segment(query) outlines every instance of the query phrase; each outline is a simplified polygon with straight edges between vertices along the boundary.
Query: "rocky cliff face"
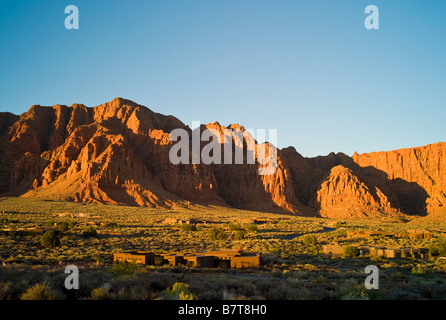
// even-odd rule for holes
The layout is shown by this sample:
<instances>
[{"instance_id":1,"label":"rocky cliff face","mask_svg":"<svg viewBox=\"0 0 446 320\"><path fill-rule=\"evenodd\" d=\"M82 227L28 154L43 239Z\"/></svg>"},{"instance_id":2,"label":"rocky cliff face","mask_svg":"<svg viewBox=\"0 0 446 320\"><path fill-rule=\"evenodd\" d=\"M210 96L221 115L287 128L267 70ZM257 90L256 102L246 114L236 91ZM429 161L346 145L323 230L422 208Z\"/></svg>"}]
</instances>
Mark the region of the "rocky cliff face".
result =
<instances>
[{"instance_id":1,"label":"rocky cliff face","mask_svg":"<svg viewBox=\"0 0 446 320\"><path fill-rule=\"evenodd\" d=\"M352 217L377 217L385 215L395 215L398 211L392 207L386 195L375 185L370 188L355 175L352 170L340 165L332 168L328 177L322 183L314 199L313 206L319 207L321 217L334 217L344 219Z\"/></svg>"},{"instance_id":2,"label":"rocky cliff face","mask_svg":"<svg viewBox=\"0 0 446 320\"><path fill-rule=\"evenodd\" d=\"M386 175L390 185L393 190L402 210L411 213L433 212L446 206L446 184L445 180L446 176L446 143L438 143L422 147L402 149L388 152L377 152L359 155L355 153L352 158L361 168L372 168Z\"/></svg>"},{"instance_id":3,"label":"rocky cliff face","mask_svg":"<svg viewBox=\"0 0 446 320\"><path fill-rule=\"evenodd\" d=\"M286 182L291 183L279 160L279 169L272 177L258 176L258 164L227 165L183 164L173 165L169 159L169 151L173 144L168 137L171 131L178 128L185 129L191 136L191 130L176 118L155 113L147 108L121 98L90 109L82 105L45 107L34 106L10 124L1 139L2 161L6 170L2 171L1 189L5 195L19 195L29 197L47 197L86 202L120 203L145 206L164 206L187 205L190 201L211 204L227 205L273 211L284 210L296 212L293 194L287 194ZM219 130L225 129L218 125Z\"/></svg>"},{"instance_id":4,"label":"rocky cliff face","mask_svg":"<svg viewBox=\"0 0 446 320\"><path fill-rule=\"evenodd\" d=\"M19 117L8 113L0 113L0 193L5 195L62 199L83 202L118 203L143 206L187 206L192 202L233 206L239 208L340 218L385 217L401 213L421 215L442 209L446 204L446 163L446 144L442 143L416 148L349 156L341 153L313 158L304 158L292 147L279 150L267 143L260 146L242 126L235 124L225 127L217 123L203 125L198 130L212 129L220 139L227 128L243 134L218 141L221 164L192 163L174 164L169 160L169 151L177 143L169 139L173 129L184 129L191 138L192 130L174 117L159 114L128 100L117 98L112 101L93 108L78 104L67 106L56 105L52 107L33 106ZM259 158L252 164L247 163L248 146L254 146L254 156L259 148L265 148L267 154L277 151L276 171L271 175L259 175ZM230 143L231 150L243 150L243 164L236 164L233 155L232 162L225 164L224 153ZM209 142L201 141L201 151ZM192 144L190 139L188 150L192 154Z\"/></svg>"},{"instance_id":5,"label":"rocky cliff face","mask_svg":"<svg viewBox=\"0 0 446 320\"><path fill-rule=\"evenodd\" d=\"M227 127L221 125L216 123L206 125L201 129L213 129L216 133L215 135L223 140L225 130L239 130L241 139L238 139L236 134L232 139L227 139L226 143L232 144L232 159L229 164L225 164L224 157L225 152L224 141L219 141L222 143L220 164L211 164L213 174L214 174L220 195L230 205L236 207L257 210L265 210L273 212L278 211L282 211L305 214L309 212L305 207L301 205L294 192L294 183L290 173L288 164L280 150L276 150L277 156L277 160L275 164L275 172L270 175L265 175L259 174L259 170L262 165L256 164L249 164L247 157L249 152L253 152L253 158L257 158L257 148L265 148L265 156L269 155L273 146L267 143L261 146L257 145L251 135L241 126L237 124L233 124ZM244 155L242 164L238 164L235 159L236 149ZM263 149L261 149L260 154L263 154ZM247 146L253 146L252 150Z\"/></svg>"},{"instance_id":6,"label":"rocky cliff face","mask_svg":"<svg viewBox=\"0 0 446 320\"><path fill-rule=\"evenodd\" d=\"M360 155L356 153L351 157L341 153L313 158L303 158L288 151L288 157L299 163L293 171L293 181L301 181L301 188L306 189L297 193L303 194L308 201L310 206L316 209L324 216L334 218L362 217L373 216L392 216L399 213L414 215L423 215L443 209L446 205L445 200L446 187L445 183L446 173L445 153L446 143L438 143L422 147L403 149L385 152L366 153Z\"/></svg>"}]
</instances>

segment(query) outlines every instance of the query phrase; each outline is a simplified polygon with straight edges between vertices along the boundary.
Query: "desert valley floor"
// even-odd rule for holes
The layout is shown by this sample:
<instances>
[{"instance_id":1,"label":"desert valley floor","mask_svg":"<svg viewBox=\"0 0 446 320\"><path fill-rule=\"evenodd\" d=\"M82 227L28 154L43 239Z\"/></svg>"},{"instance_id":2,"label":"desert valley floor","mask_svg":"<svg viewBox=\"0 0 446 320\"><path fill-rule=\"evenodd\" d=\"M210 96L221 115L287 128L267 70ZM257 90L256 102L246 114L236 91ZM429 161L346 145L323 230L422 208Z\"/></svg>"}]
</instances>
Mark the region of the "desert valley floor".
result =
<instances>
[{"instance_id":1,"label":"desert valley floor","mask_svg":"<svg viewBox=\"0 0 446 320\"><path fill-rule=\"evenodd\" d=\"M0 219L2 232L0 236L0 299L68 299L166 299L179 298L173 290L180 290L185 298L197 299L446 299L445 221L431 216L402 219L393 218L376 220L342 220L248 211L216 206L194 206L176 209L137 207L10 197L0 199ZM113 252L148 251L156 253L197 252L207 250L236 248L249 252L261 252L263 261L259 267L243 269L174 266L163 263L148 265L113 262ZM418 248L423 256L406 255L402 257L391 258L377 254L364 254L356 252L328 253L324 249L331 245L344 247L379 246L390 248ZM80 290L71 291L64 288L65 269L70 264L79 268ZM367 265L376 265L379 270L379 290L367 290L364 285L367 275L363 272ZM44 246L39 230L55 230L59 241L56 246ZM427 238L405 237L414 232L429 233ZM181 219L191 223L173 223L170 218Z\"/></svg>"}]
</instances>

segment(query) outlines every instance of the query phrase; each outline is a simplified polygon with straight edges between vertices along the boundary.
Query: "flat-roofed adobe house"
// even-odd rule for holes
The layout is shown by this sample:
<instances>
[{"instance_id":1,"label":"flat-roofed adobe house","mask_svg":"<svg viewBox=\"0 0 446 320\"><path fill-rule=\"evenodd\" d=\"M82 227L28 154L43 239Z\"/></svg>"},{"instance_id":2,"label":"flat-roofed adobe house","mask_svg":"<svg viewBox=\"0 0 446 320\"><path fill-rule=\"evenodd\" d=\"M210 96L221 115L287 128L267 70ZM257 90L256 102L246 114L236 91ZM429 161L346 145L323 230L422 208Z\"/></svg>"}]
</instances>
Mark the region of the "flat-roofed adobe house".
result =
<instances>
[{"instance_id":1,"label":"flat-roofed adobe house","mask_svg":"<svg viewBox=\"0 0 446 320\"><path fill-rule=\"evenodd\" d=\"M166 218L160 222L163 224L167 224L171 225L180 224L193 224L200 223L202 222L196 219L188 219L170 218ZM206 223L205 221L204 223Z\"/></svg>"},{"instance_id":2,"label":"flat-roofed adobe house","mask_svg":"<svg viewBox=\"0 0 446 320\"><path fill-rule=\"evenodd\" d=\"M187 265L193 267L211 267L211 268L216 266L215 264L216 260L214 256L203 255L197 254L188 254L183 256L183 258L186 262Z\"/></svg>"},{"instance_id":3,"label":"flat-roofed adobe house","mask_svg":"<svg viewBox=\"0 0 446 320\"><path fill-rule=\"evenodd\" d=\"M422 249L418 248L397 248L381 246L358 246L361 255L365 255L367 254L379 256L387 258L403 258L407 257L422 258L426 258L427 256ZM325 254L341 255L345 255L345 249L346 245L332 244L326 245L323 248Z\"/></svg>"},{"instance_id":4,"label":"flat-roofed adobe house","mask_svg":"<svg viewBox=\"0 0 446 320\"><path fill-rule=\"evenodd\" d=\"M183 256L184 255L172 253L174 254L166 254L162 255L163 259L173 266L183 265L186 263Z\"/></svg>"},{"instance_id":5,"label":"flat-roofed adobe house","mask_svg":"<svg viewBox=\"0 0 446 320\"><path fill-rule=\"evenodd\" d=\"M150 252L137 251L118 253L114 253L114 261L119 262L129 262L149 265L155 263L155 258L160 257L169 264L175 266L182 265L186 265L194 267L211 267L234 268L253 268L258 267L261 263L261 253L247 253L240 250L214 250L192 253L181 253L157 254Z\"/></svg>"},{"instance_id":6,"label":"flat-roofed adobe house","mask_svg":"<svg viewBox=\"0 0 446 320\"><path fill-rule=\"evenodd\" d=\"M214 250L210 251L204 252L204 254L217 257L220 266L225 266L224 264L226 263L226 267L235 268L251 268L258 267L261 262L261 253L247 253L240 250Z\"/></svg>"},{"instance_id":7,"label":"flat-roofed adobe house","mask_svg":"<svg viewBox=\"0 0 446 320\"><path fill-rule=\"evenodd\" d=\"M430 231L421 229L412 229L414 230L409 230L409 232L408 237L413 240L430 239L432 238L432 234Z\"/></svg>"},{"instance_id":8,"label":"flat-roofed adobe house","mask_svg":"<svg viewBox=\"0 0 446 320\"><path fill-rule=\"evenodd\" d=\"M246 254L233 256L231 259L231 268L239 268L237 269L244 268L254 268L259 266L260 264L260 258L261 260L260 254L256 253L252 253L254 254Z\"/></svg>"},{"instance_id":9,"label":"flat-roofed adobe house","mask_svg":"<svg viewBox=\"0 0 446 320\"><path fill-rule=\"evenodd\" d=\"M155 262L155 254L151 252L137 251L133 251L131 252L114 253L114 261L117 262L127 262L147 265L156 263Z\"/></svg>"}]
</instances>

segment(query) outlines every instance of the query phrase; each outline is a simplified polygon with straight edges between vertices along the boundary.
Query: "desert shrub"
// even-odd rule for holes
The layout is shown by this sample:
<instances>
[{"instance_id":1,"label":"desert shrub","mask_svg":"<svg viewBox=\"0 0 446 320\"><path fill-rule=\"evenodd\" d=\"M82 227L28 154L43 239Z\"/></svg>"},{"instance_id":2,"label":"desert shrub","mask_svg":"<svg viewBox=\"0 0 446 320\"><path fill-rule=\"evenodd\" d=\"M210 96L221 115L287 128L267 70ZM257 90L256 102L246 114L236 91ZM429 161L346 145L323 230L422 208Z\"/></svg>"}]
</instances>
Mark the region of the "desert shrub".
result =
<instances>
[{"instance_id":1,"label":"desert shrub","mask_svg":"<svg viewBox=\"0 0 446 320\"><path fill-rule=\"evenodd\" d=\"M77 222L74 220L69 220L68 223L70 228L72 228L77 225Z\"/></svg>"},{"instance_id":2,"label":"desert shrub","mask_svg":"<svg viewBox=\"0 0 446 320\"><path fill-rule=\"evenodd\" d=\"M243 239L245 235L243 231L241 230L239 230L235 232L234 238L235 240L239 240Z\"/></svg>"},{"instance_id":3,"label":"desert shrub","mask_svg":"<svg viewBox=\"0 0 446 320\"><path fill-rule=\"evenodd\" d=\"M441 258L437 258L435 261L435 264L434 264L437 269L441 271L446 272L446 259Z\"/></svg>"},{"instance_id":4,"label":"desert shrub","mask_svg":"<svg viewBox=\"0 0 446 320\"><path fill-rule=\"evenodd\" d=\"M412 269L412 274L417 275L424 275L426 272L423 267L419 264L418 263L416 267L415 265Z\"/></svg>"},{"instance_id":5,"label":"desert shrub","mask_svg":"<svg viewBox=\"0 0 446 320\"><path fill-rule=\"evenodd\" d=\"M252 232L256 232L258 231L258 227L254 224L250 224L247 228L248 230Z\"/></svg>"},{"instance_id":6,"label":"desert shrub","mask_svg":"<svg viewBox=\"0 0 446 320\"><path fill-rule=\"evenodd\" d=\"M446 238L441 238L443 239L438 240L438 242L433 244L429 247L429 254L432 256L446 256Z\"/></svg>"},{"instance_id":7,"label":"desert shrub","mask_svg":"<svg viewBox=\"0 0 446 320\"><path fill-rule=\"evenodd\" d=\"M91 226L88 226L84 228L82 234L83 237L95 237L97 236L97 232L95 228Z\"/></svg>"},{"instance_id":8,"label":"desert shrub","mask_svg":"<svg viewBox=\"0 0 446 320\"><path fill-rule=\"evenodd\" d=\"M116 228L120 226L116 223L117 222L112 221L109 221L104 224L104 228Z\"/></svg>"},{"instance_id":9,"label":"desert shrub","mask_svg":"<svg viewBox=\"0 0 446 320\"><path fill-rule=\"evenodd\" d=\"M167 288L165 294L166 301L167 300L192 300L196 299L195 295L190 292L188 284L180 282L176 282L172 287L173 288Z\"/></svg>"},{"instance_id":10,"label":"desert shrub","mask_svg":"<svg viewBox=\"0 0 446 320\"><path fill-rule=\"evenodd\" d=\"M338 222L335 224L335 228L338 229L342 227L344 226L342 225L346 224L342 222Z\"/></svg>"},{"instance_id":11,"label":"desert shrub","mask_svg":"<svg viewBox=\"0 0 446 320\"><path fill-rule=\"evenodd\" d=\"M290 284L284 281L280 281L275 283L268 291L264 292L265 298L269 300L298 300L306 298L309 298L310 294L309 292L305 292L305 288L301 287L296 287L290 286Z\"/></svg>"},{"instance_id":12,"label":"desert shrub","mask_svg":"<svg viewBox=\"0 0 446 320\"><path fill-rule=\"evenodd\" d=\"M339 238L346 237L347 235L347 231L344 229L337 229L335 235L336 233L337 238Z\"/></svg>"},{"instance_id":13,"label":"desert shrub","mask_svg":"<svg viewBox=\"0 0 446 320\"><path fill-rule=\"evenodd\" d=\"M53 227L55 223L55 220L51 219L47 221L46 226L49 227Z\"/></svg>"},{"instance_id":14,"label":"desert shrub","mask_svg":"<svg viewBox=\"0 0 446 320\"><path fill-rule=\"evenodd\" d=\"M4 282L0 283L0 300L11 300L16 299L18 293L17 290L14 285L11 282L3 283Z\"/></svg>"},{"instance_id":15,"label":"desert shrub","mask_svg":"<svg viewBox=\"0 0 446 320\"><path fill-rule=\"evenodd\" d=\"M17 226L15 225L10 225L9 227L10 231L9 229L9 235L12 237L16 237L18 235Z\"/></svg>"},{"instance_id":16,"label":"desert shrub","mask_svg":"<svg viewBox=\"0 0 446 320\"><path fill-rule=\"evenodd\" d=\"M117 262L119 263L115 263L109 270L109 271L112 275L117 276L132 274L138 269L138 267L135 263L123 262Z\"/></svg>"},{"instance_id":17,"label":"desert shrub","mask_svg":"<svg viewBox=\"0 0 446 320\"><path fill-rule=\"evenodd\" d=\"M110 296L107 289L102 288L104 287L100 287L92 290L89 299L92 300L106 300L110 299Z\"/></svg>"},{"instance_id":18,"label":"desert shrub","mask_svg":"<svg viewBox=\"0 0 446 320\"><path fill-rule=\"evenodd\" d=\"M302 237L302 242L307 245L313 245L317 243L317 237L313 234L307 234Z\"/></svg>"},{"instance_id":19,"label":"desert shrub","mask_svg":"<svg viewBox=\"0 0 446 320\"><path fill-rule=\"evenodd\" d=\"M219 227L212 227L212 228L208 230L208 238L211 240L223 240L225 237L225 232L223 228Z\"/></svg>"},{"instance_id":20,"label":"desert shrub","mask_svg":"<svg viewBox=\"0 0 446 320\"><path fill-rule=\"evenodd\" d=\"M357 256L359 253L359 249L355 246L346 246L344 249L344 254L349 257Z\"/></svg>"},{"instance_id":21,"label":"desert shrub","mask_svg":"<svg viewBox=\"0 0 446 320\"><path fill-rule=\"evenodd\" d=\"M70 226L68 222L67 221L63 221L59 223L58 222L57 226L60 231L64 232L69 230Z\"/></svg>"},{"instance_id":22,"label":"desert shrub","mask_svg":"<svg viewBox=\"0 0 446 320\"><path fill-rule=\"evenodd\" d=\"M184 231L195 231L197 230L195 225L191 224L182 224L181 226L181 230Z\"/></svg>"},{"instance_id":23,"label":"desert shrub","mask_svg":"<svg viewBox=\"0 0 446 320\"><path fill-rule=\"evenodd\" d=\"M425 285L421 286L421 288L420 293L422 297L428 299L432 299L432 291L430 287L431 286Z\"/></svg>"},{"instance_id":24,"label":"desert shrub","mask_svg":"<svg viewBox=\"0 0 446 320\"><path fill-rule=\"evenodd\" d=\"M318 267L317 266L312 264L307 263L302 266L302 267L304 270L313 271L317 271L318 269Z\"/></svg>"},{"instance_id":25,"label":"desert shrub","mask_svg":"<svg viewBox=\"0 0 446 320\"><path fill-rule=\"evenodd\" d=\"M59 245L60 243L60 241L56 231L52 230L48 230L42 235L41 240L41 245L44 247L54 247Z\"/></svg>"},{"instance_id":26,"label":"desert shrub","mask_svg":"<svg viewBox=\"0 0 446 320\"><path fill-rule=\"evenodd\" d=\"M361 290L353 290L345 294L341 297L341 300L369 300L367 293Z\"/></svg>"},{"instance_id":27,"label":"desert shrub","mask_svg":"<svg viewBox=\"0 0 446 320\"><path fill-rule=\"evenodd\" d=\"M56 300L56 295L52 290L47 283L42 283L44 284L37 284L32 287L27 289L21 296L21 300Z\"/></svg>"},{"instance_id":28,"label":"desert shrub","mask_svg":"<svg viewBox=\"0 0 446 320\"><path fill-rule=\"evenodd\" d=\"M436 244L432 244L429 248L429 255L433 257L438 257L440 254L438 246Z\"/></svg>"},{"instance_id":29,"label":"desert shrub","mask_svg":"<svg viewBox=\"0 0 446 320\"><path fill-rule=\"evenodd\" d=\"M234 231L242 230L242 228L238 225L232 222L231 222L228 224L229 230Z\"/></svg>"}]
</instances>

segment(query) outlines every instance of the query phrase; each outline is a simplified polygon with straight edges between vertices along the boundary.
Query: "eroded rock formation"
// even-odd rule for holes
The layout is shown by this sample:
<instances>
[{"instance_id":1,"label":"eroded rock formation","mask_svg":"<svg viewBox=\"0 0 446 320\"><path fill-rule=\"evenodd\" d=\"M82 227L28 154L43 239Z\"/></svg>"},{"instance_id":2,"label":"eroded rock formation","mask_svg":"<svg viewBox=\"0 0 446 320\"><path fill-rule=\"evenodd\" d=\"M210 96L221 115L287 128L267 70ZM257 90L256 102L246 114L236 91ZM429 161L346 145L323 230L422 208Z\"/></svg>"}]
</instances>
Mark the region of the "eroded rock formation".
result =
<instances>
[{"instance_id":1,"label":"eroded rock formation","mask_svg":"<svg viewBox=\"0 0 446 320\"><path fill-rule=\"evenodd\" d=\"M349 156L341 153L305 159L293 147L277 150L277 170L271 175L258 175L260 163L248 164L245 156L249 144L255 149L265 147L268 153L275 149L269 144L259 145L241 125L233 124L226 127L216 122L202 126L197 130L212 129L221 136L227 128L245 134L240 137L219 141L221 149L221 164L191 163L173 165L169 159L169 150L175 143L168 138L173 129L185 129L191 137L192 130L175 117L162 115L126 99L117 98L112 101L93 108L82 105L44 107L35 105L19 117L9 113L0 113L0 194L12 196L55 198L83 202L117 203L142 206L186 206L192 203L216 204L263 211L281 212L339 218L355 218L395 216L401 213L421 215L443 209L446 205L446 143L439 143L422 147ZM244 151L244 162L225 164L223 157L226 143ZM207 144L202 141L201 147Z\"/></svg>"}]
</instances>

